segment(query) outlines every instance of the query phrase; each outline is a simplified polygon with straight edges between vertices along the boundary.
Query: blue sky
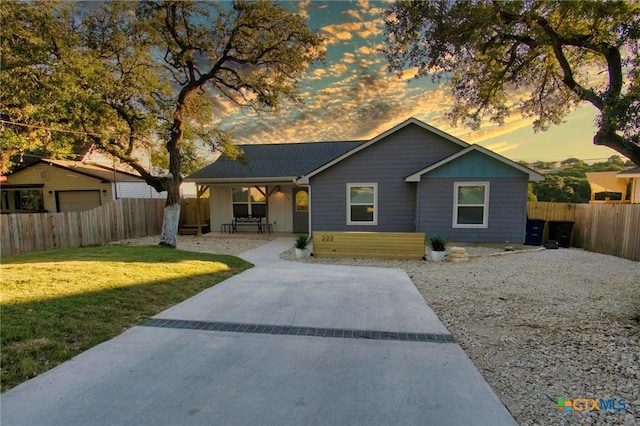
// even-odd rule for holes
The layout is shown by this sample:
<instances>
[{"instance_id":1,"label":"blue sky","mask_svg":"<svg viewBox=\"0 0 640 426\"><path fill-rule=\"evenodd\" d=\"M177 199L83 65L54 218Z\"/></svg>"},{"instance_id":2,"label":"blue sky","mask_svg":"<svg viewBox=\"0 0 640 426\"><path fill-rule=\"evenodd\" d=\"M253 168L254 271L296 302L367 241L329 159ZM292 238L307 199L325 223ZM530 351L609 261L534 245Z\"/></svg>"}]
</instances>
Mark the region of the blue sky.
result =
<instances>
[{"instance_id":1,"label":"blue sky","mask_svg":"<svg viewBox=\"0 0 640 426\"><path fill-rule=\"evenodd\" d=\"M546 132L534 133L531 127L531 120L523 118L518 114L508 118L504 126L484 125L477 133L462 127L453 127L444 115L452 104L452 97L446 85L436 86L427 79L413 80L410 71L401 79L387 71L385 57L377 51L384 41L384 24L380 13L391 3L387 1L354 0L350 1L306 1L287 3L288 7L306 17L309 27L322 33L327 39L326 62L312 67L300 83L300 90L305 103L302 107L285 107L278 115L264 114L258 116L248 111L236 112L230 105L224 108L229 116L220 124L232 130L234 143L271 143L369 139L412 116L471 143L477 143L514 160L536 161L557 161L572 157L596 161L618 153L610 149L593 145L595 109L587 105L569 115L563 125L553 127Z\"/></svg>"}]
</instances>

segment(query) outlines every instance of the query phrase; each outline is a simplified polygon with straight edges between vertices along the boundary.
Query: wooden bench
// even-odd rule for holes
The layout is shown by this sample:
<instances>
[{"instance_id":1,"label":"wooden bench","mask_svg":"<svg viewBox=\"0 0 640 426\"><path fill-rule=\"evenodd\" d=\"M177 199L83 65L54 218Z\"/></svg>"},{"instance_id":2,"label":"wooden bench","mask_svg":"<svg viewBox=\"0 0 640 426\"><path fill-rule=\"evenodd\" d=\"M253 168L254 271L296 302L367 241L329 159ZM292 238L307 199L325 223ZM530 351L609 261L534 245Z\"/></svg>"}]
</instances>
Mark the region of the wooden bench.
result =
<instances>
[{"instance_id":1,"label":"wooden bench","mask_svg":"<svg viewBox=\"0 0 640 426\"><path fill-rule=\"evenodd\" d=\"M238 232L238 227L253 226L257 226L257 233L263 233L263 228L262 217L238 217L233 219L231 226L232 230L230 231L234 233Z\"/></svg>"},{"instance_id":2,"label":"wooden bench","mask_svg":"<svg viewBox=\"0 0 640 426\"><path fill-rule=\"evenodd\" d=\"M358 258L403 259L423 259L425 255L425 233L372 232L337 232L315 231L313 235L313 257Z\"/></svg>"}]
</instances>

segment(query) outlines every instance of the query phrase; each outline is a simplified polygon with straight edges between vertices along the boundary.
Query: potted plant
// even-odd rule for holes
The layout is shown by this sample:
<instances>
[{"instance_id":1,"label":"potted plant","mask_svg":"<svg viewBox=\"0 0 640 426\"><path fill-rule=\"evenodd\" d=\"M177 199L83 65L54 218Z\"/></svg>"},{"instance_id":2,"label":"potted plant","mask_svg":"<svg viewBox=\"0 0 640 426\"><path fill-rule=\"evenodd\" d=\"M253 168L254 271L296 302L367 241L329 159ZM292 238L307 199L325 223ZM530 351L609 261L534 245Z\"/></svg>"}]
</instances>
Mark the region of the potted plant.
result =
<instances>
[{"instance_id":1,"label":"potted plant","mask_svg":"<svg viewBox=\"0 0 640 426\"><path fill-rule=\"evenodd\" d=\"M432 260L437 262L443 260L446 255L446 242L445 238L438 234L435 234L430 237L430 244L432 249L431 256Z\"/></svg>"},{"instance_id":2,"label":"potted plant","mask_svg":"<svg viewBox=\"0 0 640 426\"><path fill-rule=\"evenodd\" d=\"M296 239L294 246L296 255L296 258L300 259L305 257L306 255L306 250L308 243L308 236L306 235L299 235Z\"/></svg>"}]
</instances>

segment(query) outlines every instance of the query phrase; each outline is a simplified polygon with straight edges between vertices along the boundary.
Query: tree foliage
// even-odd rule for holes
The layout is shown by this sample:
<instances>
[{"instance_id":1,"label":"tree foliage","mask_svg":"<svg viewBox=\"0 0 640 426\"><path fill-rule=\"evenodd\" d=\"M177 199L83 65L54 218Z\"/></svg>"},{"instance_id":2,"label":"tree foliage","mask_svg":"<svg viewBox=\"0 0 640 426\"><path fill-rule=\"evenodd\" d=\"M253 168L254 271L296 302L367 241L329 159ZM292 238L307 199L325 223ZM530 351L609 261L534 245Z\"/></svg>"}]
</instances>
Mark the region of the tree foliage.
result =
<instances>
[{"instance_id":1,"label":"tree foliage","mask_svg":"<svg viewBox=\"0 0 640 426\"><path fill-rule=\"evenodd\" d=\"M322 37L307 28L304 18L268 1L221 3L167 0L134 2L115 1L102 4L59 2L6 2L2 8L2 80L1 95L3 120L21 125L5 124L2 134L3 149L18 151L39 146L54 154L71 153L77 145L92 146L116 157L136 170L158 191L167 191L167 207L179 205L179 187L184 166L193 167L198 161L197 141L236 156L240 154L230 143L229 134L212 125L223 118L223 101L261 111L277 111L283 101L299 102L297 81L310 64L323 56ZM153 176L141 161L141 152L163 162L169 170L168 176ZM177 217L169 228L165 211L165 224L161 244L175 246L175 233L166 229L177 227Z\"/></svg>"},{"instance_id":2,"label":"tree foliage","mask_svg":"<svg viewBox=\"0 0 640 426\"><path fill-rule=\"evenodd\" d=\"M566 159L560 162L562 168L558 170L553 170L547 173L545 181L529 183L529 200L560 202L581 203L587 203L591 198L591 188L586 177L586 172L621 171L627 168L619 155L612 155L606 161L590 164L588 164L584 161L574 157ZM553 163L535 162L538 164L555 164ZM620 197L620 193L616 196Z\"/></svg>"},{"instance_id":3,"label":"tree foliage","mask_svg":"<svg viewBox=\"0 0 640 426\"><path fill-rule=\"evenodd\" d=\"M588 102L599 111L594 144L611 147L640 165L640 63L637 41L640 35L640 7L637 2L599 1L572 2L556 0L543 1L435 0L426 2L401 0L391 7L386 15L386 53L390 69L399 72L412 67L417 67L417 77L430 76L434 81L447 80L456 99L450 114L452 120L476 129L486 118L500 124L515 111L533 119L534 130L546 130L550 125L559 124L565 116L581 102Z\"/></svg>"}]
</instances>

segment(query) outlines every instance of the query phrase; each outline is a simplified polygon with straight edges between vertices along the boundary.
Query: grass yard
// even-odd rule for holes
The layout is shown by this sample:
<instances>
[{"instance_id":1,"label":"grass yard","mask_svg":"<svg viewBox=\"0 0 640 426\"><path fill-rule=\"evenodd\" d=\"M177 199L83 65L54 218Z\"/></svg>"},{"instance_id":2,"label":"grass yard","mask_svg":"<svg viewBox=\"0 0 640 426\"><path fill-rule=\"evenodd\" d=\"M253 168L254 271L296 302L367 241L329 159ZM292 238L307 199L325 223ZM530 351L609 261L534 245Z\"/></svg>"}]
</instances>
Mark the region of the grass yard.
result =
<instances>
[{"instance_id":1,"label":"grass yard","mask_svg":"<svg viewBox=\"0 0 640 426\"><path fill-rule=\"evenodd\" d=\"M168 249L156 246L119 246L115 245L60 250L3 258L0 266L1 344L1 387L4 391L57 365L85 350L113 337L165 309L250 267L249 263L235 257Z\"/></svg>"}]
</instances>

